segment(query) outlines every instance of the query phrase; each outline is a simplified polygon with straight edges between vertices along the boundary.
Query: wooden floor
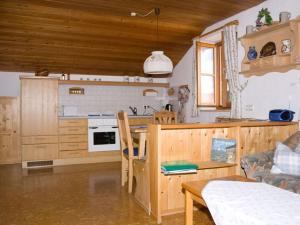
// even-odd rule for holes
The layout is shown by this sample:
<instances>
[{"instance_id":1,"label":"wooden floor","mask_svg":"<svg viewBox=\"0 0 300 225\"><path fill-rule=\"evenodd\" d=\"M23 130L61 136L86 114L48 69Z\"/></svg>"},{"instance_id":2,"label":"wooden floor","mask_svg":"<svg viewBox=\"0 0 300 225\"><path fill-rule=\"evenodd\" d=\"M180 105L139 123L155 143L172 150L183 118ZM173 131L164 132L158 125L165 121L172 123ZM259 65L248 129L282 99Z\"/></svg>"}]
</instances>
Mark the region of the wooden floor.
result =
<instances>
[{"instance_id":1,"label":"wooden floor","mask_svg":"<svg viewBox=\"0 0 300 225\"><path fill-rule=\"evenodd\" d=\"M121 188L120 181L120 163L106 163L104 164L96 164L58 167L52 169L40 170L34 170L31 172L22 171L21 165L14 165L0 166L0 225L126 225L145 225L156 224L154 219L146 214L141 207L137 205L133 197L127 194L127 188ZM206 209L202 208L195 212L194 224L201 225L214 225ZM163 217L163 225L184 225L184 214Z\"/></svg>"}]
</instances>

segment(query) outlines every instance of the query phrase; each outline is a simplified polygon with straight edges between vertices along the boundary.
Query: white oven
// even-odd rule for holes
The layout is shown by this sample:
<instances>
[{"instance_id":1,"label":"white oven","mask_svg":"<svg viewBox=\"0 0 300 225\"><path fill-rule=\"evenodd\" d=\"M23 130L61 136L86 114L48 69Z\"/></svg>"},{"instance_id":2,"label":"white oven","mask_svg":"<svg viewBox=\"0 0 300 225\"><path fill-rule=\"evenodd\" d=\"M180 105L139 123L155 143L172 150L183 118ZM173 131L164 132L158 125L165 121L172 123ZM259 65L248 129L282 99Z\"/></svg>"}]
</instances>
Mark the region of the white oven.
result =
<instances>
[{"instance_id":1,"label":"white oven","mask_svg":"<svg viewBox=\"0 0 300 225\"><path fill-rule=\"evenodd\" d=\"M90 152L107 151L111 151L120 150L120 144L119 133L117 125L117 119L113 118L95 118L91 119L88 119L88 144L89 146L88 151Z\"/></svg>"}]
</instances>

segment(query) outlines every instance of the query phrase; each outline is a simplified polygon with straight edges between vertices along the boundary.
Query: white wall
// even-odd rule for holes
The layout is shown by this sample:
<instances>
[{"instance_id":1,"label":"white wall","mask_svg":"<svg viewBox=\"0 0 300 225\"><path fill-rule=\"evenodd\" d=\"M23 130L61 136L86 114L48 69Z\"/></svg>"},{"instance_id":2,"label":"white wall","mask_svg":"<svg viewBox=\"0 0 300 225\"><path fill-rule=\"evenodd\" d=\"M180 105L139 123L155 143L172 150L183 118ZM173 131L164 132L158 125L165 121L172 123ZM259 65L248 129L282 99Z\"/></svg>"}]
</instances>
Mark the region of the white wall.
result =
<instances>
[{"instance_id":1,"label":"white wall","mask_svg":"<svg viewBox=\"0 0 300 225\"><path fill-rule=\"evenodd\" d=\"M248 79L248 80L248 85L242 94L243 117L248 117L262 119L267 119L269 110L276 108L287 108L289 107L296 112L295 119L300 119L300 102L299 98L300 94L300 70L292 70L286 73L270 73L260 77L254 76ZM263 7L267 7L269 9L274 20L279 21L278 16L281 11L287 11L291 12L293 18L300 15L300 4L299 0L268 0L257 6L242 12L215 24L207 28L203 33L209 32L209 31L219 27L233 20L239 20L238 35L240 37L244 35L246 25L254 25L259 10ZM171 85L189 84L190 88L192 85L192 49L190 49L174 69L173 76L170 81ZM191 97L187 107L187 113L186 117L188 122L213 121L216 114L215 112L205 112L195 119L191 117L192 108ZM239 43L239 61L241 62L245 54L241 45ZM253 105L253 111L249 112L245 110L245 105ZM242 76L240 76L242 82L247 79Z\"/></svg>"},{"instance_id":2,"label":"white wall","mask_svg":"<svg viewBox=\"0 0 300 225\"><path fill-rule=\"evenodd\" d=\"M0 96L19 96L20 88L20 83L19 79L20 73L12 72L0 72Z\"/></svg>"},{"instance_id":3,"label":"white wall","mask_svg":"<svg viewBox=\"0 0 300 225\"><path fill-rule=\"evenodd\" d=\"M138 114L142 115L144 113L153 113L152 109L145 111L144 108L145 105L149 105L159 111L167 102L165 101L167 93L165 88L152 88L158 91L158 97L143 96L143 90L147 88L143 87L114 86L93 86L95 85L87 86L81 85L85 90L85 95L75 95L69 94L69 89L73 85L60 85L59 90L59 97L60 115L63 115L62 110L68 106L72 106L77 108L77 112L76 115L87 115L90 113L109 113L116 113L121 110L127 111L130 115L132 113L129 108L129 106L136 107L138 111Z\"/></svg>"}]
</instances>

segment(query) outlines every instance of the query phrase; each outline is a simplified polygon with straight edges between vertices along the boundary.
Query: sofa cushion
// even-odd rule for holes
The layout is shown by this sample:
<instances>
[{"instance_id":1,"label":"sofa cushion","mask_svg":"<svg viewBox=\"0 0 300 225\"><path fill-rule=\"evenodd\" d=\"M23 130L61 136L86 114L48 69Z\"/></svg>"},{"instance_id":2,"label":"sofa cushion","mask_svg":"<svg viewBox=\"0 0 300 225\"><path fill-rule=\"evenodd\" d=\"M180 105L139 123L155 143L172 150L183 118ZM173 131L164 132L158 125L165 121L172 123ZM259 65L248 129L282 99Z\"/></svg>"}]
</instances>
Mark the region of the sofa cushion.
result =
<instances>
[{"instance_id":1,"label":"sofa cushion","mask_svg":"<svg viewBox=\"0 0 300 225\"><path fill-rule=\"evenodd\" d=\"M292 175L300 176L300 154L291 150L289 147L281 143L278 143L275 151L274 158L274 164L271 171L273 173L281 173L285 174Z\"/></svg>"}]
</instances>

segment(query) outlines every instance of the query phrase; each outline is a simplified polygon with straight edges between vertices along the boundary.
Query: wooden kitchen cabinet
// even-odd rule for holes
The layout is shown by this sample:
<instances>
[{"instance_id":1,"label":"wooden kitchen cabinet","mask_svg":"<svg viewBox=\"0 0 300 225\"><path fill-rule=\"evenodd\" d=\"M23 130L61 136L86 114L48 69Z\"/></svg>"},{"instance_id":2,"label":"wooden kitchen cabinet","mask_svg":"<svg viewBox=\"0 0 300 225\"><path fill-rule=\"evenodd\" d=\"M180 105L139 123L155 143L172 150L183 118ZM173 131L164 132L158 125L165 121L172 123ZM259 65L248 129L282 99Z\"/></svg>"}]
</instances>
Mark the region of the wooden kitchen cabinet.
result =
<instances>
[{"instance_id":1,"label":"wooden kitchen cabinet","mask_svg":"<svg viewBox=\"0 0 300 225\"><path fill-rule=\"evenodd\" d=\"M22 162L26 161L53 160L58 158L58 117L57 113L58 105L58 79L49 77L45 78L33 77L21 77L21 119L22 153Z\"/></svg>"},{"instance_id":2,"label":"wooden kitchen cabinet","mask_svg":"<svg viewBox=\"0 0 300 225\"><path fill-rule=\"evenodd\" d=\"M58 123L58 117L57 113L58 105L58 79L48 78L21 78L21 117L22 121L21 125L21 130L22 136L49 135L57 135Z\"/></svg>"},{"instance_id":3,"label":"wooden kitchen cabinet","mask_svg":"<svg viewBox=\"0 0 300 225\"><path fill-rule=\"evenodd\" d=\"M0 164L6 164L21 163L21 154L19 140L20 131L19 126L19 97L0 97Z\"/></svg>"},{"instance_id":4,"label":"wooden kitchen cabinet","mask_svg":"<svg viewBox=\"0 0 300 225\"><path fill-rule=\"evenodd\" d=\"M60 119L59 122L59 158L61 159L76 158L83 158L88 156L88 133L87 129L88 123L87 119Z\"/></svg>"}]
</instances>

